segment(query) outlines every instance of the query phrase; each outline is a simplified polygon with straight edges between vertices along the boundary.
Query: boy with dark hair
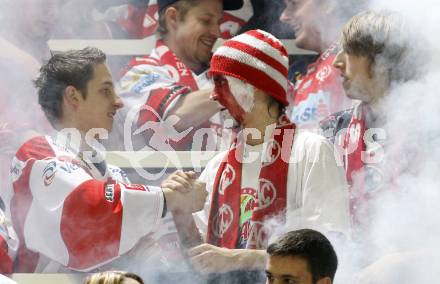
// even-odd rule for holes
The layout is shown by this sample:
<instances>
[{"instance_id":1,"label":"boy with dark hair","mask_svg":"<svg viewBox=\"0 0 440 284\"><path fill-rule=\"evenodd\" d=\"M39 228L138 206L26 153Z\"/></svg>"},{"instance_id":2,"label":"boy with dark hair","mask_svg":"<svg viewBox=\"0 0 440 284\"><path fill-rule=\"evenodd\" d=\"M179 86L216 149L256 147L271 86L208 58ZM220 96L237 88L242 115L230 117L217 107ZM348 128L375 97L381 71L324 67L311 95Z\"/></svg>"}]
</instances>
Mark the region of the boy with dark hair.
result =
<instances>
[{"instance_id":1,"label":"boy with dark hair","mask_svg":"<svg viewBox=\"0 0 440 284\"><path fill-rule=\"evenodd\" d=\"M291 231L283 235L275 242L269 245L267 249L268 259L266 267L267 283L288 283L309 284L329 284L333 283L338 263L337 256L330 241L324 235L317 231L309 229L303 229L301 230Z\"/></svg>"},{"instance_id":2,"label":"boy with dark hair","mask_svg":"<svg viewBox=\"0 0 440 284\"><path fill-rule=\"evenodd\" d=\"M175 210L193 212L201 209L206 195L203 190L192 190L193 173L178 172L167 179L162 188L151 186L131 184L122 170L107 164L97 151L98 139L111 130L115 113L123 104L115 92L111 75L105 61L106 55L95 47L55 54L40 70L40 75L35 82L42 108L56 130L53 136L37 136L24 143L17 152L11 168L12 196L10 206L12 221L20 241L15 272L55 272L68 270L89 271L109 263L110 267L121 269L140 260L144 266L151 270L161 266L157 256L168 258L170 242L177 241L177 235L169 234L164 244L159 244L159 240L173 224L167 212ZM179 186L175 182L184 178L187 182ZM126 259L119 262L115 259L128 255ZM137 253L143 256L136 258ZM182 193L175 190L187 191Z\"/></svg>"}]
</instances>

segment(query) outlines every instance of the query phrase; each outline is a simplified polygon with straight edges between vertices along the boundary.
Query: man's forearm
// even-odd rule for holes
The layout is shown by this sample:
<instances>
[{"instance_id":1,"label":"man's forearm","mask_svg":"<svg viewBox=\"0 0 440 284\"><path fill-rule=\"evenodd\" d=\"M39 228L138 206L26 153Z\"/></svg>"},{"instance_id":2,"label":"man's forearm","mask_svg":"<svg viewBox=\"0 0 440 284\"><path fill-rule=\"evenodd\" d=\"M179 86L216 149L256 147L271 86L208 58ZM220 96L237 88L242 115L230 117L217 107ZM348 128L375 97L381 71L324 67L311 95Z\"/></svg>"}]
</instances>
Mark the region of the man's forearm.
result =
<instances>
[{"instance_id":1,"label":"man's forearm","mask_svg":"<svg viewBox=\"0 0 440 284\"><path fill-rule=\"evenodd\" d=\"M178 123L174 126L177 131L183 131L191 127L198 127L202 124L209 120L210 116L211 117L220 110L220 106L217 102L210 99L211 89L207 89L205 90L201 90L190 93L182 97L172 109L168 112L167 116L174 115L178 116L180 119Z\"/></svg>"}]
</instances>

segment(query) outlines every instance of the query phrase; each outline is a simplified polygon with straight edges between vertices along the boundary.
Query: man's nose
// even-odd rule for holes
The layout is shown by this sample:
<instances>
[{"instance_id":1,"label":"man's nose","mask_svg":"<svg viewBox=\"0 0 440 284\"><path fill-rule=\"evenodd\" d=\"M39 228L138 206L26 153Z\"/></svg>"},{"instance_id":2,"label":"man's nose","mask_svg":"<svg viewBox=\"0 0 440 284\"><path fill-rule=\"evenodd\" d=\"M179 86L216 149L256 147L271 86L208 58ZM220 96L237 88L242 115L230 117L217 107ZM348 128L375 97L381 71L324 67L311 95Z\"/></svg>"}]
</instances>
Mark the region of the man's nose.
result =
<instances>
[{"instance_id":1,"label":"man's nose","mask_svg":"<svg viewBox=\"0 0 440 284\"><path fill-rule=\"evenodd\" d=\"M116 93L115 95L115 99L114 104L117 109L119 109L123 107L124 105L122 100Z\"/></svg>"},{"instance_id":2,"label":"man's nose","mask_svg":"<svg viewBox=\"0 0 440 284\"><path fill-rule=\"evenodd\" d=\"M336 68L341 70L345 67L344 52L342 49L341 51L339 51L332 63L332 65Z\"/></svg>"},{"instance_id":3,"label":"man's nose","mask_svg":"<svg viewBox=\"0 0 440 284\"><path fill-rule=\"evenodd\" d=\"M214 24L211 28L211 34L215 36L216 38L220 38L221 36L220 23L216 24Z\"/></svg>"}]
</instances>

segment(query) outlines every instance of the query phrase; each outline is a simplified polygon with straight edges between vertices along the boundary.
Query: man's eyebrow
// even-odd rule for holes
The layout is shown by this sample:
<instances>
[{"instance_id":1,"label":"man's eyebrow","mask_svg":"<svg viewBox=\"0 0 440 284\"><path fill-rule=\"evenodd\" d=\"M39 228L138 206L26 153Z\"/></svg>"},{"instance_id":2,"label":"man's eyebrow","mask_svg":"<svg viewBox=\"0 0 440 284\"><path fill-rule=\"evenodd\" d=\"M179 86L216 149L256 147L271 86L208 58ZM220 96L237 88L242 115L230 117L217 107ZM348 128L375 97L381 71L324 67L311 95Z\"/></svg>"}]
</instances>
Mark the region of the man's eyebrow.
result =
<instances>
[{"instance_id":1,"label":"man's eyebrow","mask_svg":"<svg viewBox=\"0 0 440 284\"><path fill-rule=\"evenodd\" d=\"M278 277L285 278L290 278L296 281L299 281L300 279L299 277L289 274L283 274ZM266 275L270 275L271 276L273 275L270 271L266 270L265 271Z\"/></svg>"},{"instance_id":2,"label":"man's eyebrow","mask_svg":"<svg viewBox=\"0 0 440 284\"><path fill-rule=\"evenodd\" d=\"M211 18L213 18L217 16L217 15L210 12L206 12L200 15L203 17L206 17L207 16ZM221 15L221 19L223 16L224 15Z\"/></svg>"},{"instance_id":3,"label":"man's eyebrow","mask_svg":"<svg viewBox=\"0 0 440 284\"><path fill-rule=\"evenodd\" d=\"M105 81L100 84L102 85L107 85L113 87L113 85L114 85L112 81Z\"/></svg>"},{"instance_id":4,"label":"man's eyebrow","mask_svg":"<svg viewBox=\"0 0 440 284\"><path fill-rule=\"evenodd\" d=\"M294 280L297 280L297 282L300 278L296 276L289 274L282 274L281 277L284 278L290 278Z\"/></svg>"}]
</instances>

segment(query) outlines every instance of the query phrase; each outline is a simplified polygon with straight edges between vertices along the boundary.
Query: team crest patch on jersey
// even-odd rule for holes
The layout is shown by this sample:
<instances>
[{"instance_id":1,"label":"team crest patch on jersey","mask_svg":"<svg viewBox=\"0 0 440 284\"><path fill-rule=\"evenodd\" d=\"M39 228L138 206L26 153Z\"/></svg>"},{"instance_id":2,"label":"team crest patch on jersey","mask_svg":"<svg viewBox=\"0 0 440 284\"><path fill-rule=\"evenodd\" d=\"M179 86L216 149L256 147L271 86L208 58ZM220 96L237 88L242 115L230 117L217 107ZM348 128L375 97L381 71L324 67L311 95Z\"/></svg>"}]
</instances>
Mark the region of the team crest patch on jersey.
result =
<instances>
[{"instance_id":1,"label":"team crest patch on jersey","mask_svg":"<svg viewBox=\"0 0 440 284\"><path fill-rule=\"evenodd\" d=\"M44 167L42 178L43 176L43 182L45 186L47 186L51 185L53 181L56 174L57 168L57 163L54 161L52 161L48 163L45 168Z\"/></svg>"},{"instance_id":2,"label":"team crest patch on jersey","mask_svg":"<svg viewBox=\"0 0 440 284\"><path fill-rule=\"evenodd\" d=\"M114 201L114 193L115 185L113 184L107 184L105 187L105 199L109 202L113 203Z\"/></svg>"}]
</instances>

